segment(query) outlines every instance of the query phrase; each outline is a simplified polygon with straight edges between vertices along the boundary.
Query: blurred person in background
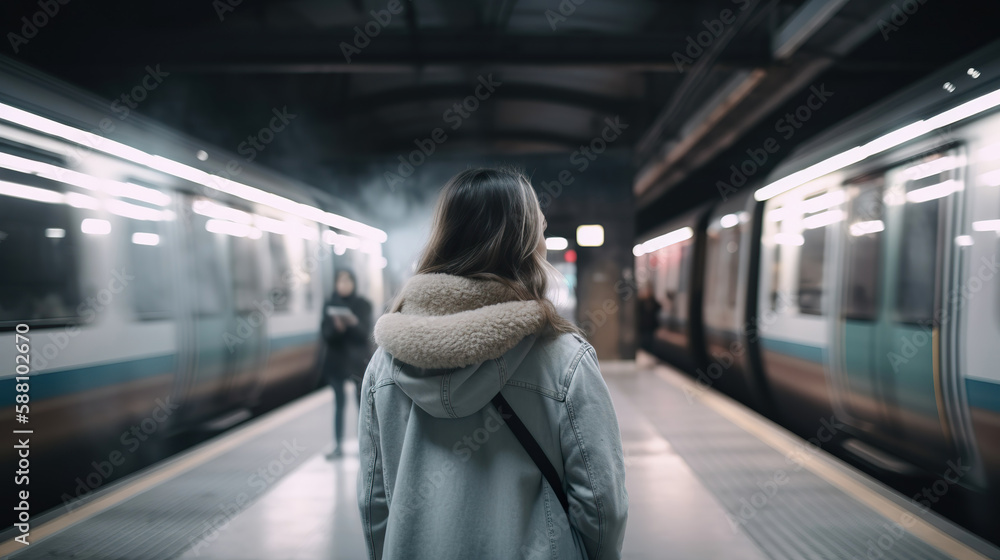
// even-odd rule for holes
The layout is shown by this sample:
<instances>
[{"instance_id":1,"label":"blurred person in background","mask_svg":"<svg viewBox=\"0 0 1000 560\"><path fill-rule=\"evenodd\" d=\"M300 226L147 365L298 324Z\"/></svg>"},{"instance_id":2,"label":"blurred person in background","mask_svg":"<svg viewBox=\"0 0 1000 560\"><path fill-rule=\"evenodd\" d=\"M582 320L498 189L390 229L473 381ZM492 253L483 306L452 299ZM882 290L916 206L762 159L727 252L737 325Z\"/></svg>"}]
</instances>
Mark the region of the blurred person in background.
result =
<instances>
[{"instance_id":1,"label":"blurred person in background","mask_svg":"<svg viewBox=\"0 0 1000 560\"><path fill-rule=\"evenodd\" d=\"M640 345L645 348L651 348L655 337L655 332L659 327L661 306L655 297L653 291L649 285L645 285L640 288L638 297Z\"/></svg>"},{"instance_id":2,"label":"blurred person in background","mask_svg":"<svg viewBox=\"0 0 1000 560\"><path fill-rule=\"evenodd\" d=\"M326 458L333 459L343 456L342 445L346 399L345 386L348 381L353 382L360 407L361 384L364 373L372 353L372 304L357 294L357 282L354 273L348 269L340 269L335 275L335 291L325 305L321 331L326 344L326 352L323 364L323 375L334 391L335 398L334 421L334 449Z\"/></svg>"},{"instance_id":3,"label":"blurred person in background","mask_svg":"<svg viewBox=\"0 0 1000 560\"><path fill-rule=\"evenodd\" d=\"M545 220L531 184L521 173L502 169L473 169L457 174L441 191L429 239L414 276L407 281L389 312L376 323L374 337L379 346L365 374L359 428L360 458L358 497L366 545L371 559L620 559L628 508L623 451L617 417L594 350L573 324L559 315L546 293L551 265L546 261Z\"/></svg>"}]
</instances>

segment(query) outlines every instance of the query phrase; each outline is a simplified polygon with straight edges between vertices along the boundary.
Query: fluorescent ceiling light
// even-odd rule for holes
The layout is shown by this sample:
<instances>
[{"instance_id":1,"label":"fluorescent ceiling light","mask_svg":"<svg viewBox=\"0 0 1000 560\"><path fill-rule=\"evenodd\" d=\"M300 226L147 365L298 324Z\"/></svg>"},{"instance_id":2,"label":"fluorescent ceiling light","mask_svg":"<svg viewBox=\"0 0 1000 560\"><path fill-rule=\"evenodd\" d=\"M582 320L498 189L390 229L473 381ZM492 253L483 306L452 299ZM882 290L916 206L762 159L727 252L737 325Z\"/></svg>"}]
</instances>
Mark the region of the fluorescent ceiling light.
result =
<instances>
[{"instance_id":1,"label":"fluorescent ceiling light","mask_svg":"<svg viewBox=\"0 0 1000 560\"><path fill-rule=\"evenodd\" d=\"M128 198L161 206L166 206L170 204L170 199L169 195L154 189L130 183L124 183L100 178L89 175L54 165L8 154L0 153L0 167L71 185L88 190L103 192L119 197Z\"/></svg>"},{"instance_id":2,"label":"fluorescent ceiling light","mask_svg":"<svg viewBox=\"0 0 1000 560\"><path fill-rule=\"evenodd\" d=\"M100 201L94 197L74 192L70 192L65 194L65 203L74 208L95 210L100 208Z\"/></svg>"},{"instance_id":3,"label":"fluorescent ceiling light","mask_svg":"<svg viewBox=\"0 0 1000 560\"><path fill-rule=\"evenodd\" d=\"M653 252L658 250L684 241L693 237L693 230L689 227L684 227L651 239L637 246L633 250L633 254L636 256Z\"/></svg>"},{"instance_id":4,"label":"fluorescent ceiling light","mask_svg":"<svg viewBox=\"0 0 1000 560\"><path fill-rule=\"evenodd\" d=\"M123 198L129 198L161 206L168 206L171 201L170 196L158 190L128 182L124 183L112 181L107 181L105 191L111 195Z\"/></svg>"},{"instance_id":5,"label":"fluorescent ceiling light","mask_svg":"<svg viewBox=\"0 0 1000 560\"><path fill-rule=\"evenodd\" d=\"M255 214L252 218L254 226L263 231L283 235L289 233L290 228L290 224L282 220L267 217Z\"/></svg>"},{"instance_id":6,"label":"fluorescent ceiling light","mask_svg":"<svg viewBox=\"0 0 1000 560\"><path fill-rule=\"evenodd\" d=\"M972 229L979 232L992 231L1000 232L1000 219L989 220L977 221L972 223Z\"/></svg>"},{"instance_id":7,"label":"fluorescent ceiling light","mask_svg":"<svg viewBox=\"0 0 1000 560\"><path fill-rule=\"evenodd\" d=\"M970 246L974 245L974 241L972 237L967 235L961 235L955 237L955 242L957 246Z\"/></svg>"},{"instance_id":8,"label":"fluorescent ceiling light","mask_svg":"<svg viewBox=\"0 0 1000 560\"><path fill-rule=\"evenodd\" d=\"M907 192L906 196L907 202L919 203L944 197L963 189L963 184L957 180L950 180L939 183Z\"/></svg>"},{"instance_id":9,"label":"fluorescent ceiling light","mask_svg":"<svg viewBox=\"0 0 1000 560\"><path fill-rule=\"evenodd\" d=\"M111 233L111 224L108 220L89 218L81 221L81 231L86 234L99 235L105 235Z\"/></svg>"},{"instance_id":10,"label":"fluorescent ceiling light","mask_svg":"<svg viewBox=\"0 0 1000 560\"><path fill-rule=\"evenodd\" d=\"M790 217L793 214L806 214L819 212L842 204L846 199L845 191L841 190L836 190L779 208L768 212L767 217L768 221L773 222L779 222Z\"/></svg>"},{"instance_id":11,"label":"fluorescent ceiling light","mask_svg":"<svg viewBox=\"0 0 1000 560\"><path fill-rule=\"evenodd\" d=\"M727 214L720 218L720 225L723 229L733 227L740 223L740 218L735 214Z\"/></svg>"},{"instance_id":12,"label":"fluorescent ceiling light","mask_svg":"<svg viewBox=\"0 0 1000 560\"><path fill-rule=\"evenodd\" d=\"M843 203L846 197L844 190L835 190L815 197L804 200L796 205L796 209L804 213L813 213L828 209Z\"/></svg>"},{"instance_id":13,"label":"fluorescent ceiling light","mask_svg":"<svg viewBox=\"0 0 1000 560\"><path fill-rule=\"evenodd\" d=\"M902 171L902 177L906 180L918 180L935 175L961 167L965 165L965 160L964 156L945 156L913 166Z\"/></svg>"},{"instance_id":14,"label":"fluorescent ceiling light","mask_svg":"<svg viewBox=\"0 0 1000 560\"><path fill-rule=\"evenodd\" d=\"M196 213L207 217L234 222L246 225L251 224L252 218L250 214L242 211L207 200L196 200L192 205L192 210Z\"/></svg>"},{"instance_id":15,"label":"fluorescent ceiling light","mask_svg":"<svg viewBox=\"0 0 1000 560\"><path fill-rule=\"evenodd\" d=\"M860 236L884 231L885 228L884 223L880 220L875 220L871 221L867 221L857 222L851 225L849 229L851 236Z\"/></svg>"},{"instance_id":16,"label":"fluorescent ceiling light","mask_svg":"<svg viewBox=\"0 0 1000 560\"><path fill-rule=\"evenodd\" d=\"M0 195L19 198L44 203L57 204L65 202L65 196L63 193L4 181L0 181Z\"/></svg>"},{"instance_id":17,"label":"fluorescent ceiling light","mask_svg":"<svg viewBox=\"0 0 1000 560\"><path fill-rule=\"evenodd\" d=\"M568 248L568 239L561 237L550 237L546 239L546 249L554 251L559 251L564 250Z\"/></svg>"},{"instance_id":18,"label":"fluorescent ceiling light","mask_svg":"<svg viewBox=\"0 0 1000 560\"><path fill-rule=\"evenodd\" d=\"M251 236L252 230L260 231L247 224L218 219L209 219L205 225L206 230L213 233L218 233L238 237L246 237Z\"/></svg>"},{"instance_id":19,"label":"fluorescent ceiling light","mask_svg":"<svg viewBox=\"0 0 1000 560\"><path fill-rule=\"evenodd\" d=\"M52 238L57 239L65 237L66 233L65 229L59 228L47 228L45 231L45 236L48 238Z\"/></svg>"},{"instance_id":20,"label":"fluorescent ceiling light","mask_svg":"<svg viewBox=\"0 0 1000 560\"><path fill-rule=\"evenodd\" d=\"M964 103L928 119L918 121L864 144L841 153L791 174L765 186L755 192L754 198L759 201L766 200L808 182L863 160L874 155L919 137L927 133L949 125L1000 105L1000 89Z\"/></svg>"},{"instance_id":21,"label":"fluorescent ceiling light","mask_svg":"<svg viewBox=\"0 0 1000 560\"><path fill-rule=\"evenodd\" d=\"M599 247L603 245L604 241L604 228L600 225L582 225L577 228L576 239L577 245L581 247Z\"/></svg>"},{"instance_id":22,"label":"fluorescent ceiling light","mask_svg":"<svg viewBox=\"0 0 1000 560\"><path fill-rule=\"evenodd\" d=\"M802 226L806 229L814 229L830 225L842 221L844 218L844 213L839 210L831 210L823 213L807 217L802 220Z\"/></svg>"},{"instance_id":23,"label":"fluorescent ceiling light","mask_svg":"<svg viewBox=\"0 0 1000 560\"><path fill-rule=\"evenodd\" d=\"M136 232L132 236L132 243L137 245L152 246L158 246L160 241L160 236L154 233Z\"/></svg>"}]
</instances>

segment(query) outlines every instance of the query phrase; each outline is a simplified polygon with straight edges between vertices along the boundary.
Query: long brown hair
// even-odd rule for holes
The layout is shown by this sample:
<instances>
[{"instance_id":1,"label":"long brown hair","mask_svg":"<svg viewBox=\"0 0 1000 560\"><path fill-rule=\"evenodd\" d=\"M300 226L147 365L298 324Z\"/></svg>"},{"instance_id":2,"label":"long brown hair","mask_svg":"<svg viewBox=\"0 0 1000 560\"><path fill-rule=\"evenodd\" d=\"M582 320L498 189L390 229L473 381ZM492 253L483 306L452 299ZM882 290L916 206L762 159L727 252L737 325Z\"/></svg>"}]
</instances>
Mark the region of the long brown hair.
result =
<instances>
[{"instance_id":1,"label":"long brown hair","mask_svg":"<svg viewBox=\"0 0 1000 560\"><path fill-rule=\"evenodd\" d=\"M464 171L451 178L441 192L435 210L429 239L416 268L416 274L442 273L472 278L498 281L506 285L523 301L534 300L541 303L545 314L548 334L568 332L582 334L579 328L558 314L553 304L546 296L549 274L559 274L536 249L543 236L544 228L538 198L526 176L517 170L505 168L479 168ZM400 311L403 301L398 296L391 310Z\"/></svg>"}]
</instances>

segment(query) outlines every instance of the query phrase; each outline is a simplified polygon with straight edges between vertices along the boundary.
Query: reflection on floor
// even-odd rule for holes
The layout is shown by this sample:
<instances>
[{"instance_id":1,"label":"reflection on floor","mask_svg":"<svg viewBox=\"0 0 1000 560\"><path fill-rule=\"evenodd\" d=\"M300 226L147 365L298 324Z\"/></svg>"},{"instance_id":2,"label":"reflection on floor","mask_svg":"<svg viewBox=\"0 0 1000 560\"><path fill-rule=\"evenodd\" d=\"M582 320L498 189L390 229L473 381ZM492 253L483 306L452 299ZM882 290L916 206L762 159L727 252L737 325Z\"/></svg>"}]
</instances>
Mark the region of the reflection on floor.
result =
<instances>
[{"instance_id":1,"label":"reflection on floor","mask_svg":"<svg viewBox=\"0 0 1000 560\"><path fill-rule=\"evenodd\" d=\"M291 475L283 479L268 493L218 532L214 539L210 536L201 544L190 549L180 558L187 559L220 560L283 559L289 560L330 558L361 559L366 557L359 516L356 504L357 440L353 439L345 448L344 457L330 462L321 454L309 459Z\"/></svg>"}]
</instances>

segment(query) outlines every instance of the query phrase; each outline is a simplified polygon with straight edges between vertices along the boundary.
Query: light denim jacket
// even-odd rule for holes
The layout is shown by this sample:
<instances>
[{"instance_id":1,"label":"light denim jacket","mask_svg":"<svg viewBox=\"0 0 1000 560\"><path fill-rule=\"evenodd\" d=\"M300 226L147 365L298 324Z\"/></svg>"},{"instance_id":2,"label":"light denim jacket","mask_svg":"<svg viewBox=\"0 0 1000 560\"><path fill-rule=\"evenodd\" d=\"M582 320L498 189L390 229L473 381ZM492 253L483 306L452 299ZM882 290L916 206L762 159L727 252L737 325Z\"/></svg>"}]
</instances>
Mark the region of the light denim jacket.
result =
<instances>
[{"instance_id":1,"label":"light denim jacket","mask_svg":"<svg viewBox=\"0 0 1000 560\"><path fill-rule=\"evenodd\" d=\"M531 334L499 358L455 370L425 370L400 362L380 348L371 360L364 378L359 426L360 460L358 499L370 559L620 559L628 508L622 446L616 415L593 348L579 336L564 334L546 339ZM547 481L489 402L501 388L504 396L538 442L560 475L570 506L568 519Z\"/></svg>"}]
</instances>

